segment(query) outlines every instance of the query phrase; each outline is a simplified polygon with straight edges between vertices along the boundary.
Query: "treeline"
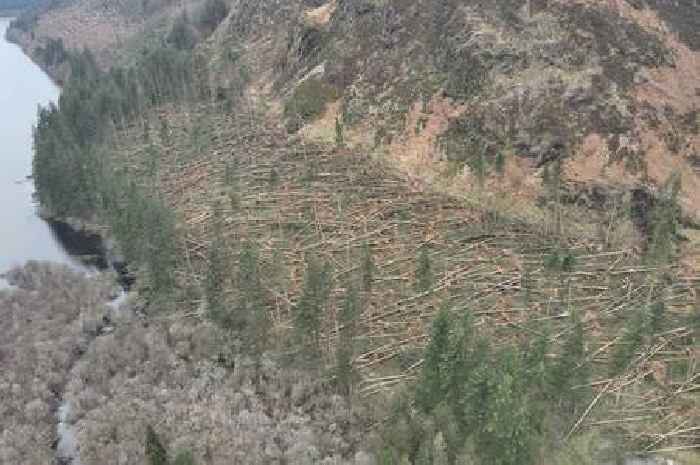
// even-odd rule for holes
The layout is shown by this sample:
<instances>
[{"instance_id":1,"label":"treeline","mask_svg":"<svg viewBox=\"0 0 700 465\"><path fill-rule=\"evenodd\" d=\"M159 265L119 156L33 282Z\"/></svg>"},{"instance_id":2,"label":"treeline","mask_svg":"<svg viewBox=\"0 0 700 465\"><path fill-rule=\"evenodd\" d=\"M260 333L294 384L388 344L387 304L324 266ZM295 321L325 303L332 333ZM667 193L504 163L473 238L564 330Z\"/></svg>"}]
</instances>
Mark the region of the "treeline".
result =
<instances>
[{"instance_id":1,"label":"treeline","mask_svg":"<svg viewBox=\"0 0 700 465\"><path fill-rule=\"evenodd\" d=\"M134 63L127 67L114 67L108 71L102 71L89 51L67 51L60 39L50 40L35 52L44 66L68 66L68 77L58 103L40 109L35 134L35 153L33 167L39 201L54 216L87 219L97 217L98 221L109 226L129 262L148 271L149 283L156 292L166 291L174 285L173 275L176 261L175 217L152 187L138 185L128 171L111 163L109 143L113 141L117 132L136 122L144 122L144 135L148 137L147 118L142 117L151 109L170 102L201 101L211 99L213 93L209 86L208 68L203 58L193 50L197 42L213 32L228 13L230 7L222 0L206 0L191 18L184 14L176 20L170 32L161 44L140 54ZM147 165L155 165L158 154L154 144L149 145ZM218 91L216 97L226 96L224 91ZM25 22L19 21L13 27L21 27Z\"/></svg>"},{"instance_id":2,"label":"treeline","mask_svg":"<svg viewBox=\"0 0 700 465\"><path fill-rule=\"evenodd\" d=\"M183 50L177 46L178 21L170 35L174 42L167 42L143 53L131 67L111 69L107 72L100 71L92 54L87 50L79 53L66 51L60 39L49 41L40 53L46 64L57 64L67 60L69 67L69 76L58 104L41 109L35 134L36 150L34 169L41 202L57 215L82 217L99 209L97 203L104 159L94 150L118 129L124 128L148 109L170 102L188 99L195 101L210 97L206 63L191 50ZM203 7L200 18L209 29L213 21L221 21L228 10L223 0L209 0Z\"/></svg>"},{"instance_id":3,"label":"treeline","mask_svg":"<svg viewBox=\"0 0 700 465\"><path fill-rule=\"evenodd\" d=\"M46 65L65 61L69 68L69 76L58 103L40 109L34 136L35 150L33 168L39 200L53 216L87 219L95 218L109 226L123 249L128 261L149 271L150 282L157 291L173 286L172 276L175 259L175 217L151 187L137 185L126 170L112 164L108 146L118 131L141 119L148 110L169 102L200 101L211 97L207 68L202 58L190 49L183 49L166 42L140 55L134 64L128 67L116 67L106 72L99 69L90 51L76 52L66 51L61 41L50 41L40 54ZM204 12L213 5L221 4L220 0L205 3ZM214 8L214 14L219 22L222 18L221 10ZM153 149L147 156L155 158L159 154Z\"/></svg>"}]
</instances>

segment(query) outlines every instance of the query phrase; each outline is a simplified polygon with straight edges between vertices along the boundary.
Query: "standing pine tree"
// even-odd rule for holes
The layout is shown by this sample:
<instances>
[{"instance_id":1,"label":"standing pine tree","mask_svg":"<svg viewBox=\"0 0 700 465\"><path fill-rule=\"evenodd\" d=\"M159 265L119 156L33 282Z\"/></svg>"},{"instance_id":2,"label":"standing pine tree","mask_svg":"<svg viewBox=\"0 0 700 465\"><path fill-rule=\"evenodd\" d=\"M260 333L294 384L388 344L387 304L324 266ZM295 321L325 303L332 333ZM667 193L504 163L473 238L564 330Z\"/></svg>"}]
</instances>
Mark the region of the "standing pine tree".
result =
<instances>
[{"instance_id":1,"label":"standing pine tree","mask_svg":"<svg viewBox=\"0 0 700 465\"><path fill-rule=\"evenodd\" d=\"M312 355L317 355L321 326L321 318L330 294L331 286L331 272L329 264L322 264L317 260L307 256L307 267L302 294L295 308L295 328L297 335L297 340L303 345L308 346Z\"/></svg>"},{"instance_id":2,"label":"standing pine tree","mask_svg":"<svg viewBox=\"0 0 700 465\"><path fill-rule=\"evenodd\" d=\"M420 443L416 454L416 458L414 462L415 465L433 465L433 443L432 439L430 435L426 435Z\"/></svg>"},{"instance_id":3,"label":"standing pine tree","mask_svg":"<svg viewBox=\"0 0 700 465\"><path fill-rule=\"evenodd\" d=\"M196 45L197 41L196 33L190 22L187 14L184 11L175 21L169 33L166 38L167 42L178 50L191 50Z\"/></svg>"},{"instance_id":4,"label":"standing pine tree","mask_svg":"<svg viewBox=\"0 0 700 465\"><path fill-rule=\"evenodd\" d=\"M473 322L473 315L470 310L466 310L463 315L455 334L450 341L449 352L447 356L448 370L448 379L447 392L449 403L454 405L462 400L464 394L465 377L473 374L475 358L474 353L475 338ZM459 421L462 417L463 411L457 411L456 414Z\"/></svg>"},{"instance_id":5,"label":"standing pine tree","mask_svg":"<svg viewBox=\"0 0 700 465\"><path fill-rule=\"evenodd\" d=\"M525 383L526 379L522 355L514 348L507 348L497 353L484 380L481 395L482 412L475 439L475 444L480 463L498 465L529 465L534 463L538 437L543 422L542 411L533 407L529 386Z\"/></svg>"},{"instance_id":6,"label":"standing pine tree","mask_svg":"<svg viewBox=\"0 0 700 465\"><path fill-rule=\"evenodd\" d=\"M246 242L243 246L239 258L239 270L238 275L239 299L237 311L242 322L241 326L245 327L246 349L255 356L261 356L268 346L270 322L266 309L260 272L258 252L252 243Z\"/></svg>"},{"instance_id":7,"label":"standing pine tree","mask_svg":"<svg viewBox=\"0 0 700 465\"><path fill-rule=\"evenodd\" d=\"M611 375L617 375L624 371L632 361L637 353L642 347L644 343L644 336L648 333L649 321L648 309L643 307L635 310L628 318L625 322L624 332L620 340L616 345L612 355Z\"/></svg>"},{"instance_id":8,"label":"standing pine tree","mask_svg":"<svg viewBox=\"0 0 700 465\"><path fill-rule=\"evenodd\" d=\"M542 174L542 186L546 189L548 189L551 183L551 179L552 177L549 163L543 167Z\"/></svg>"},{"instance_id":9,"label":"standing pine tree","mask_svg":"<svg viewBox=\"0 0 700 465\"><path fill-rule=\"evenodd\" d=\"M560 159L556 159L550 164L546 165L543 171L543 184L550 198L558 202L559 192L562 181L562 167Z\"/></svg>"},{"instance_id":10,"label":"standing pine tree","mask_svg":"<svg viewBox=\"0 0 700 465\"><path fill-rule=\"evenodd\" d=\"M336 147L341 148L344 146L344 129L339 117L336 117L335 124L335 139Z\"/></svg>"},{"instance_id":11,"label":"standing pine tree","mask_svg":"<svg viewBox=\"0 0 700 465\"><path fill-rule=\"evenodd\" d=\"M562 178L563 176L561 160L558 158L551 163L551 167L548 174L548 179L545 188L549 197L553 203L553 224L554 230L559 236L561 232L561 196Z\"/></svg>"},{"instance_id":12,"label":"standing pine tree","mask_svg":"<svg viewBox=\"0 0 700 465\"><path fill-rule=\"evenodd\" d=\"M431 289L433 282L432 268L428 248L429 247L423 246L420 251L417 258L416 277L416 290L420 292L426 292Z\"/></svg>"},{"instance_id":13,"label":"standing pine tree","mask_svg":"<svg viewBox=\"0 0 700 465\"><path fill-rule=\"evenodd\" d=\"M341 392L346 396L351 394L354 375L353 368L354 346L354 338L356 334L356 322L360 312L358 295L353 285L349 284L347 288L347 292L344 304L340 314L340 324L344 327L340 333L336 353L336 376L337 384Z\"/></svg>"},{"instance_id":14,"label":"standing pine tree","mask_svg":"<svg viewBox=\"0 0 700 465\"><path fill-rule=\"evenodd\" d=\"M557 361L551 368L549 377L550 393L566 413L576 414L584 405L589 397L590 391L586 386L590 383L590 366L586 358L585 335L583 324L577 312L572 309L570 313L570 327L561 348L561 353Z\"/></svg>"},{"instance_id":15,"label":"standing pine tree","mask_svg":"<svg viewBox=\"0 0 700 465\"><path fill-rule=\"evenodd\" d=\"M144 211L142 235L141 239L146 245L145 256L139 258L146 264L149 274L150 282L154 293L164 296L168 295L176 285L174 273L177 264L176 237L176 222L172 211L158 199L147 199L144 203Z\"/></svg>"},{"instance_id":16,"label":"standing pine tree","mask_svg":"<svg viewBox=\"0 0 700 465\"><path fill-rule=\"evenodd\" d=\"M380 455L380 459L379 464L382 465L394 465L395 462L391 450L388 448L384 448L386 449L383 449Z\"/></svg>"},{"instance_id":17,"label":"standing pine tree","mask_svg":"<svg viewBox=\"0 0 700 465\"><path fill-rule=\"evenodd\" d=\"M470 167L477 179L480 188L483 188L487 175L487 171L486 148L484 147L479 150L475 157L471 159Z\"/></svg>"},{"instance_id":18,"label":"standing pine tree","mask_svg":"<svg viewBox=\"0 0 700 465\"><path fill-rule=\"evenodd\" d=\"M680 209L678 205L678 198L681 188L681 178L679 173L674 173L667 179L653 208L650 214L650 236L648 240L647 255L647 259L652 262L660 264L668 262L674 256L677 237L678 226L680 215Z\"/></svg>"},{"instance_id":19,"label":"standing pine tree","mask_svg":"<svg viewBox=\"0 0 700 465\"><path fill-rule=\"evenodd\" d=\"M536 326L539 330L539 334L533 336L528 339L521 350L523 355L524 367L524 374L527 379L526 383L533 391L538 402L545 400L549 393L548 374L551 369L548 361L547 354L549 347L549 331L546 325L542 325L538 320L532 326Z\"/></svg>"},{"instance_id":20,"label":"standing pine tree","mask_svg":"<svg viewBox=\"0 0 700 465\"><path fill-rule=\"evenodd\" d=\"M700 347L700 289L696 289L696 301L694 307L690 313L687 318L690 335L696 347Z\"/></svg>"},{"instance_id":21,"label":"standing pine tree","mask_svg":"<svg viewBox=\"0 0 700 465\"><path fill-rule=\"evenodd\" d=\"M224 290L227 271L226 249L223 234L223 220L219 206L214 206L213 234L208 253L208 264L205 285L205 296L208 314L211 319L226 327L230 327L232 323L228 315L225 314Z\"/></svg>"},{"instance_id":22,"label":"standing pine tree","mask_svg":"<svg viewBox=\"0 0 700 465\"><path fill-rule=\"evenodd\" d=\"M375 266L372 254L371 248L368 242L363 243L361 270L361 276L363 291L367 292L371 292L371 291L375 269Z\"/></svg>"},{"instance_id":23,"label":"standing pine tree","mask_svg":"<svg viewBox=\"0 0 700 465\"><path fill-rule=\"evenodd\" d=\"M666 308L665 304L663 300L658 300L650 304L650 329L651 335L655 334L662 330L664 326L665 316L666 312Z\"/></svg>"},{"instance_id":24,"label":"standing pine tree","mask_svg":"<svg viewBox=\"0 0 700 465\"><path fill-rule=\"evenodd\" d=\"M170 142L170 130L167 118L163 115L159 115L159 120L160 124L159 129L159 135L161 142L162 146L167 146Z\"/></svg>"},{"instance_id":25,"label":"standing pine tree","mask_svg":"<svg viewBox=\"0 0 700 465\"><path fill-rule=\"evenodd\" d=\"M452 322L448 310L443 308L433 320L430 341L426 349L422 371L416 393L416 402L419 408L428 414L446 397L448 383L447 379L451 372L449 368L450 342L449 332Z\"/></svg>"},{"instance_id":26,"label":"standing pine tree","mask_svg":"<svg viewBox=\"0 0 700 465\"><path fill-rule=\"evenodd\" d=\"M148 465L167 465L168 460L166 450L154 429L149 425L146 432L145 449L145 454Z\"/></svg>"},{"instance_id":27,"label":"standing pine tree","mask_svg":"<svg viewBox=\"0 0 700 465\"><path fill-rule=\"evenodd\" d=\"M506 161L506 156L505 152L501 150L496 155L494 162L494 168L497 174L502 177L505 173Z\"/></svg>"}]
</instances>

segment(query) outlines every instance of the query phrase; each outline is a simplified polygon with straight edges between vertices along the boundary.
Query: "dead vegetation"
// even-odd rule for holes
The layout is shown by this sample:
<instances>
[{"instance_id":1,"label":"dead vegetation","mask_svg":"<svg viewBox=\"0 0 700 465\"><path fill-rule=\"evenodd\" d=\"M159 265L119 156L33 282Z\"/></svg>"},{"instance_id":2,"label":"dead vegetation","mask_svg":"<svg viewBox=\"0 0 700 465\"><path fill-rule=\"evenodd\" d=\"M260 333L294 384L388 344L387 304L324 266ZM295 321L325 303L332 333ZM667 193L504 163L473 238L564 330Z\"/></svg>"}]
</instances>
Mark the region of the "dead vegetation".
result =
<instances>
[{"instance_id":1,"label":"dead vegetation","mask_svg":"<svg viewBox=\"0 0 700 465\"><path fill-rule=\"evenodd\" d=\"M654 335L654 342L639 353L628 368L614 378L606 378L602 369L592 388L600 395L575 428L607 428L610 424L622 429L628 440L649 451L692 444L698 437L681 426L696 421L697 411L685 408L697 389L696 365L690 352L683 357L690 330L686 323L696 308L694 297L697 278L692 272L676 267L660 270L641 262L641 242L635 230L613 215L607 218L584 208L530 207L538 213L509 215L479 190L466 201L446 194L440 185L444 179L428 164L434 154L435 139L461 115L475 116L439 97L423 109L412 96L406 101L415 106L401 125L403 135L394 133L391 142L397 157L420 161L411 171L419 184L409 182L384 160L376 159L361 149L340 148L287 135L280 121L262 119L265 109L242 97L231 110L222 114L206 105L160 108L156 114L147 115L151 122L145 127L156 128L166 120L167 138L150 129L144 145L143 125L133 125L127 136L119 138L117 157L146 187L155 181L182 221L180 250L187 259L178 274L181 283L193 289L192 300L180 302L185 307L198 308L207 268L206 258L211 243L213 212L216 207L223 217L226 245L234 258L241 241L253 241L260 249L270 318L281 342L293 324L293 313L304 271L304 255L312 254L332 263L336 289L327 308L322 343L330 361L341 327L336 316L346 283L357 269L361 247L367 242L378 265L373 291L363 297L362 330L354 363L363 376L360 395L382 395L413 378L420 365L428 325L441 304L456 309L469 308L480 318L479 325L499 339L517 339L529 321L565 330L566 317L573 307L584 315L592 364L604 367L620 341L621 328L634 311L645 304L658 285L656 276L666 274L673 283L667 291L669 331ZM421 249L428 249L435 275L434 285L426 292L415 292L415 259ZM556 278L545 268L545 258L561 248L575 255L575 269ZM572 80L566 76L557 81L562 89L585 89L594 79ZM149 174L146 153L158 154L157 172ZM287 61L286 69L299 77L309 70ZM640 408L656 421L639 421L630 413ZM539 107L542 115L553 108L563 116L566 105ZM324 53L321 49L308 56L314 68ZM265 67L265 62L246 60L257 73ZM483 117L497 135L503 128ZM433 155L409 155L422 147ZM547 151L556 148L556 138L549 138ZM342 99L343 113L350 108L347 96ZM225 73L216 77L222 83L232 74ZM339 3L336 15L349 13ZM324 76L334 76L327 61ZM627 103L614 94L622 111ZM652 375L660 370L671 374L661 377ZM332 18L328 27L340 27ZM300 49L301 61L309 49ZM546 15L536 21L551 22ZM531 96L526 101L541 105ZM428 172L434 177L424 184ZM554 340L561 335L553 328ZM535 126L530 134L540 134Z\"/></svg>"},{"instance_id":2,"label":"dead vegetation","mask_svg":"<svg viewBox=\"0 0 700 465\"><path fill-rule=\"evenodd\" d=\"M166 112L170 134L166 142L151 134L152 144L161 145L158 176L167 199L183 220L181 253L189 259L180 273L182 281L201 289L205 280L215 204L224 220L227 253L234 257L242 241L252 241L259 247L265 278L263 282L277 341L283 341L292 327L307 254L320 257L333 265L335 289L325 317L322 343L329 365L342 327L337 315L347 282L357 274L362 247L368 243L377 265L372 292L365 293L354 365L363 376L356 393L362 397L389 396L396 388L414 379L421 365L421 356L431 320L438 308L471 309L478 318L480 328L502 341L521 339L532 325L548 325L554 342L564 334L571 310L584 316L590 362L600 370L591 387L600 395L572 430L589 429L605 431L611 424L642 451L691 446L698 436L683 426L697 422L697 411L688 408L698 391L696 355L688 345L693 336L689 321L697 310L696 291L699 279L694 271L676 265L660 268L642 262L640 240L624 215L594 216L588 224L579 220L586 210L563 206L559 212L544 208L540 222L530 223L501 215L487 206L467 203L429 189L416 189L385 163L352 150L307 143L303 138L287 138L284 128L264 122L243 106L232 115L216 116L203 109L197 113L170 108ZM663 292L668 326L654 336L623 372L610 379L605 369L622 342L623 326L659 292ZM134 128L119 150L134 173L144 171L140 128ZM420 250L427 248L435 277L428 291L415 291L416 257ZM551 273L546 264L549 256L562 249L575 256L576 267L563 274ZM209 145L200 153L189 151L193 130L203 124ZM197 297L183 305L197 307L201 300ZM659 275L669 284L659 284Z\"/></svg>"},{"instance_id":3,"label":"dead vegetation","mask_svg":"<svg viewBox=\"0 0 700 465\"><path fill-rule=\"evenodd\" d=\"M0 391L0 416L4 419L0 424L0 459L3 463L44 464L52 463L55 453L53 449L56 439L56 412L69 378L69 371L101 324L104 306L113 290L109 284L98 279L89 279L78 273L61 266L31 262L24 267L10 271L6 278L16 288L0 291Z\"/></svg>"},{"instance_id":4,"label":"dead vegetation","mask_svg":"<svg viewBox=\"0 0 700 465\"><path fill-rule=\"evenodd\" d=\"M238 358L232 371L216 362L225 335L213 325L176 317L144 319L133 311L133 300L117 310L106 305L113 289L105 278L89 279L65 268L46 264L32 263L8 273L8 281L17 288L0 291L0 364L0 412L4 420L0 426L0 456L1 462L43 465L55 462L57 410L62 401L70 404L67 421L76 434L82 464L143 463L145 428L153 426L172 450L191 450L198 459L210 464L287 462L293 463L369 464L370 456L361 449L366 424L359 406L353 409L342 397L335 395L318 372L281 368L276 360L266 360L260 367L244 357Z\"/></svg>"},{"instance_id":5,"label":"dead vegetation","mask_svg":"<svg viewBox=\"0 0 700 465\"><path fill-rule=\"evenodd\" d=\"M335 464L360 463L368 457L362 450L365 437L361 408L352 409L343 398L333 393L324 382L311 372L280 367L276 361L265 360L260 368L244 358L237 359L233 370L220 366L214 356L223 336L209 324L197 325L190 321L153 322L152 327L119 328L114 334L98 339L78 364L67 397L75 407L71 421L75 422L82 464L99 464L142 463L145 428L151 424L171 451L190 450L199 463L218 465L234 463L258 464L269 463L303 464L308 462Z\"/></svg>"}]
</instances>

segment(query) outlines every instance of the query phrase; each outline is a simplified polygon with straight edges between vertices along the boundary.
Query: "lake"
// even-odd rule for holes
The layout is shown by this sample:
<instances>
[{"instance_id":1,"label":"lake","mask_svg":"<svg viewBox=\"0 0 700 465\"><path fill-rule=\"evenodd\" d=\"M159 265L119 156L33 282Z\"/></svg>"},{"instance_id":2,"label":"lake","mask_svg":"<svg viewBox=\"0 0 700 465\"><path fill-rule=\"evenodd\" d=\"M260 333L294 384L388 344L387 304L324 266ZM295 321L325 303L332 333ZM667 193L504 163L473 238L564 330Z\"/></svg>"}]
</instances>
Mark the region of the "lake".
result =
<instances>
[{"instance_id":1,"label":"lake","mask_svg":"<svg viewBox=\"0 0 700 465\"><path fill-rule=\"evenodd\" d=\"M27 57L19 47L6 41L4 36L11 19L0 17L0 274L15 265L19 265L29 260L45 260L81 266L67 251L67 247L84 245L84 238L69 236L65 241L66 227L59 223L49 224L37 216L36 204L33 199L34 186L30 178L33 152L32 128L36 121L38 106L58 99L59 89L44 72Z\"/></svg>"}]
</instances>

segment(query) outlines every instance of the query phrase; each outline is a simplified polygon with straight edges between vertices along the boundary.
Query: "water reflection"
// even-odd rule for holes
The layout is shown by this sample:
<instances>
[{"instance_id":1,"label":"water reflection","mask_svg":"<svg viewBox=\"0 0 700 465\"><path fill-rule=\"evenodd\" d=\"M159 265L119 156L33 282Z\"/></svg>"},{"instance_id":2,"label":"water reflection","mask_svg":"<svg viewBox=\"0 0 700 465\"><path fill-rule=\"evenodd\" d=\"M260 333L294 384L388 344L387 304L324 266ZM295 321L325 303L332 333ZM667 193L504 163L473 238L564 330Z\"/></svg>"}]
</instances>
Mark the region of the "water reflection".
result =
<instances>
[{"instance_id":1,"label":"water reflection","mask_svg":"<svg viewBox=\"0 0 700 465\"><path fill-rule=\"evenodd\" d=\"M11 19L0 17L0 109L0 217L0 275L14 266L19 266L30 260L43 260L67 264L73 267L86 270L103 270L109 267L104 245L98 235L81 232L62 222L42 220L37 214L37 206L34 200L34 186L31 175L33 149L32 128L36 122L38 106L57 100L59 96L59 89L41 69L37 66L15 45L8 42L3 37Z\"/></svg>"}]
</instances>

